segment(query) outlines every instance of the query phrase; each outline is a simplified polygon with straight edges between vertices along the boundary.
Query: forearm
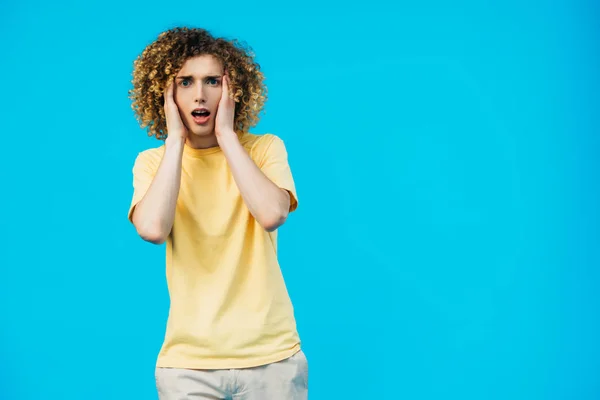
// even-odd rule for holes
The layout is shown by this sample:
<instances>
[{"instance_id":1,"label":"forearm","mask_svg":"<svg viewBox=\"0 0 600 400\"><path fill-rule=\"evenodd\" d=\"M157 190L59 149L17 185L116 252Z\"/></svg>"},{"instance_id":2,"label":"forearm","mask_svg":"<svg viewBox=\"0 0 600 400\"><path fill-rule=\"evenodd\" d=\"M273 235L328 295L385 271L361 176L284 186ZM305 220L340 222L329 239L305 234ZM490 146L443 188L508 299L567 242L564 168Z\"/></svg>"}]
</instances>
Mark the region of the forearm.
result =
<instances>
[{"instance_id":1,"label":"forearm","mask_svg":"<svg viewBox=\"0 0 600 400\"><path fill-rule=\"evenodd\" d=\"M132 219L138 233L144 240L157 244L163 243L171 231L174 221L176 205L180 187L181 175L182 154L185 142L181 140L175 140L171 142L167 139L164 154L155 176L147 192L135 208Z\"/></svg>"},{"instance_id":2,"label":"forearm","mask_svg":"<svg viewBox=\"0 0 600 400\"><path fill-rule=\"evenodd\" d=\"M238 188L245 203L250 212L260 225L267 231L273 231L284 223L288 215L290 204L289 193L275 185L260 169L250 157L233 133L220 138L219 142Z\"/></svg>"}]
</instances>

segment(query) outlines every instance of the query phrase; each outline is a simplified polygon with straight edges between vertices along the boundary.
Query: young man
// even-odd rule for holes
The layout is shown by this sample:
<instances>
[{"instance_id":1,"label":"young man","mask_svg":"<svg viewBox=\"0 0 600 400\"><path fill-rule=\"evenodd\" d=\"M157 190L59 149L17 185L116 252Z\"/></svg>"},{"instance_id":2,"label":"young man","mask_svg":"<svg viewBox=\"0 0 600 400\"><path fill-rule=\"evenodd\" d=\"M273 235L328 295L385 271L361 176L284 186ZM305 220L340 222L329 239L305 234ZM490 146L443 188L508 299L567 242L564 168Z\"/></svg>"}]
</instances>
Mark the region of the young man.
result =
<instances>
[{"instance_id":1,"label":"young man","mask_svg":"<svg viewBox=\"0 0 600 400\"><path fill-rule=\"evenodd\" d=\"M248 131L257 121L266 97L263 76L251 55L236 42L215 38L203 29L176 28L163 33L143 51L134 63L132 106L142 126L148 128L149 134L164 140L164 145L139 153L134 166L134 192L128 217L142 238L157 245L166 241L166 274L171 303L164 341L156 365L157 388L160 400L201 399L307 399L308 365L300 346L293 310L277 260L277 229L297 207L298 201L284 143L275 134L255 135Z\"/></svg>"}]
</instances>

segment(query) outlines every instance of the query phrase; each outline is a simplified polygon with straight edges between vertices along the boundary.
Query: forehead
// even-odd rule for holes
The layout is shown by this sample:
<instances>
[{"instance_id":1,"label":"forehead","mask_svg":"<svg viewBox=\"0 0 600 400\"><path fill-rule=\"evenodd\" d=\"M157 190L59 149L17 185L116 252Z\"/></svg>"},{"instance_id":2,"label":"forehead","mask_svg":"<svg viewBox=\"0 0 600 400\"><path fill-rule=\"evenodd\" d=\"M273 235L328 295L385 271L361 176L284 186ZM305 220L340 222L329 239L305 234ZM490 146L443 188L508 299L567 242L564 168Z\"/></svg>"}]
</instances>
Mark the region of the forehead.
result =
<instances>
[{"instance_id":1,"label":"forehead","mask_svg":"<svg viewBox=\"0 0 600 400\"><path fill-rule=\"evenodd\" d=\"M187 60L186 60L178 74L179 75L190 75L221 75L223 72L223 65L221 61L217 58L211 55L205 54L199 56L193 57Z\"/></svg>"}]
</instances>

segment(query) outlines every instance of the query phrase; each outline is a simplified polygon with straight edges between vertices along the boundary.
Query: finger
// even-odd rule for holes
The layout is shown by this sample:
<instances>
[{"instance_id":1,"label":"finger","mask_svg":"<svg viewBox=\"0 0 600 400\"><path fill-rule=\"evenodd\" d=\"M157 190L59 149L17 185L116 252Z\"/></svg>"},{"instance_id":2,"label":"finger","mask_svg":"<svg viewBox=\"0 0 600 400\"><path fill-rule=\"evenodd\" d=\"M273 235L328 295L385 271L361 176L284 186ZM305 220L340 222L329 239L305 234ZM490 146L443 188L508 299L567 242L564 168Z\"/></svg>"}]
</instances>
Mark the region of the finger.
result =
<instances>
[{"instance_id":1,"label":"finger","mask_svg":"<svg viewBox=\"0 0 600 400\"><path fill-rule=\"evenodd\" d=\"M174 90L175 85L174 81L170 81L172 82L167 86L165 93L165 114L167 121L167 125L178 126L181 122L178 107L174 99Z\"/></svg>"},{"instance_id":2,"label":"finger","mask_svg":"<svg viewBox=\"0 0 600 400\"><path fill-rule=\"evenodd\" d=\"M172 83L168 83L164 91L164 105L165 109L167 109L169 104L169 99L171 96L172 87Z\"/></svg>"},{"instance_id":3,"label":"finger","mask_svg":"<svg viewBox=\"0 0 600 400\"><path fill-rule=\"evenodd\" d=\"M173 102L174 104L174 96L175 86L175 82L174 80L170 82L169 89L169 100Z\"/></svg>"},{"instance_id":4,"label":"finger","mask_svg":"<svg viewBox=\"0 0 600 400\"><path fill-rule=\"evenodd\" d=\"M175 88L175 82L172 82L169 88L168 95L168 101L170 109L174 110L178 115L178 106L176 102L174 97L175 95L174 93L176 89Z\"/></svg>"},{"instance_id":5,"label":"finger","mask_svg":"<svg viewBox=\"0 0 600 400\"><path fill-rule=\"evenodd\" d=\"M175 86L173 81L172 80L168 87L167 94L167 99L170 105L175 103L174 98L174 86Z\"/></svg>"},{"instance_id":6,"label":"finger","mask_svg":"<svg viewBox=\"0 0 600 400\"><path fill-rule=\"evenodd\" d=\"M224 76L223 75L222 91L223 95L228 97L229 89L229 85L228 76L226 72Z\"/></svg>"},{"instance_id":7,"label":"finger","mask_svg":"<svg viewBox=\"0 0 600 400\"><path fill-rule=\"evenodd\" d=\"M226 99L229 104L232 105L234 104L233 95L231 89L230 83L230 79L229 75L226 75Z\"/></svg>"}]
</instances>

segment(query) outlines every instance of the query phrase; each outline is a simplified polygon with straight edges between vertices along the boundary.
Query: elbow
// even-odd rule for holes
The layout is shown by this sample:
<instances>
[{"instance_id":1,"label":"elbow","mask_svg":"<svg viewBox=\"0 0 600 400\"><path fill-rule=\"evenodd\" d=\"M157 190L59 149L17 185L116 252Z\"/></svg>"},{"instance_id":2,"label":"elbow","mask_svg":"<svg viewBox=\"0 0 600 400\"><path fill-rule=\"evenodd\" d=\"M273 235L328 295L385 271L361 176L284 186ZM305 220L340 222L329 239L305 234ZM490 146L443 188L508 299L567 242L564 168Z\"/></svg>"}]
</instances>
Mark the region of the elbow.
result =
<instances>
[{"instance_id":1,"label":"elbow","mask_svg":"<svg viewBox=\"0 0 600 400\"><path fill-rule=\"evenodd\" d=\"M262 219L261 226L268 232L272 232L279 228L280 226L284 224L287 219L289 213L290 207L290 193L286 190L282 189L280 190L281 196L277 206L273 208L271 212L266 216Z\"/></svg>"},{"instance_id":2,"label":"elbow","mask_svg":"<svg viewBox=\"0 0 600 400\"><path fill-rule=\"evenodd\" d=\"M274 213L268 217L263 219L260 224L267 232L272 232L276 230L285 223L289 212L278 212Z\"/></svg>"},{"instance_id":3,"label":"elbow","mask_svg":"<svg viewBox=\"0 0 600 400\"><path fill-rule=\"evenodd\" d=\"M153 244L159 245L164 243L168 235L166 234L158 227L146 226L148 227L140 226L136 226L137 233L143 240Z\"/></svg>"},{"instance_id":4,"label":"elbow","mask_svg":"<svg viewBox=\"0 0 600 400\"><path fill-rule=\"evenodd\" d=\"M144 240L150 243L157 245L163 244L166 240L166 236L160 235L161 234L147 233L139 233L140 237Z\"/></svg>"},{"instance_id":5,"label":"elbow","mask_svg":"<svg viewBox=\"0 0 600 400\"><path fill-rule=\"evenodd\" d=\"M148 218L137 205L131 212L130 220L133 224L138 234L143 240L154 244L159 245L165 242L169 233L165 229L158 218Z\"/></svg>"}]
</instances>

